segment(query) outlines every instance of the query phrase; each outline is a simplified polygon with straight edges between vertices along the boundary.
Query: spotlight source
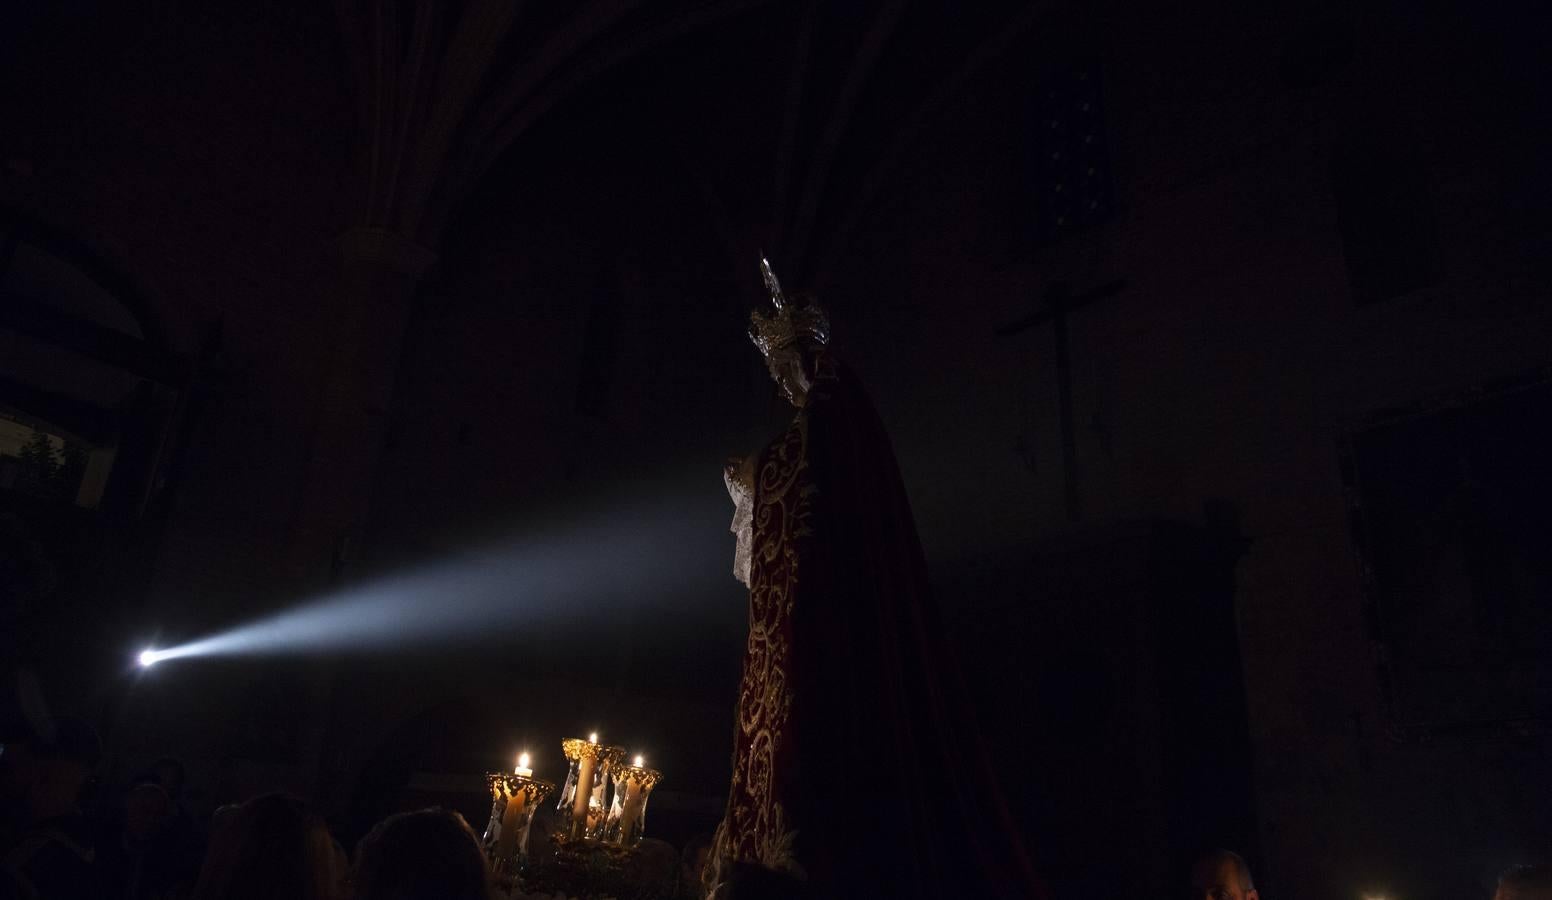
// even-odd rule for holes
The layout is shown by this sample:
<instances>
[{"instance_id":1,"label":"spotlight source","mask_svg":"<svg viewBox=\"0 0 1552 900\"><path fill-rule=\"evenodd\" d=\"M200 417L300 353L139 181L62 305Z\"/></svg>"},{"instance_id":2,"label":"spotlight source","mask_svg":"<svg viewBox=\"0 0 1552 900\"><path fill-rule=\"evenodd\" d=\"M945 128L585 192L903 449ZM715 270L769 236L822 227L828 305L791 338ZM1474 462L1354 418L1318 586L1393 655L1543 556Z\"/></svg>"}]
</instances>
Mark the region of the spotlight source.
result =
<instances>
[{"instance_id":1,"label":"spotlight source","mask_svg":"<svg viewBox=\"0 0 1552 900\"><path fill-rule=\"evenodd\" d=\"M160 659L160 655L154 649L144 649L138 656L138 662L141 667L146 668L150 667Z\"/></svg>"}]
</instances>

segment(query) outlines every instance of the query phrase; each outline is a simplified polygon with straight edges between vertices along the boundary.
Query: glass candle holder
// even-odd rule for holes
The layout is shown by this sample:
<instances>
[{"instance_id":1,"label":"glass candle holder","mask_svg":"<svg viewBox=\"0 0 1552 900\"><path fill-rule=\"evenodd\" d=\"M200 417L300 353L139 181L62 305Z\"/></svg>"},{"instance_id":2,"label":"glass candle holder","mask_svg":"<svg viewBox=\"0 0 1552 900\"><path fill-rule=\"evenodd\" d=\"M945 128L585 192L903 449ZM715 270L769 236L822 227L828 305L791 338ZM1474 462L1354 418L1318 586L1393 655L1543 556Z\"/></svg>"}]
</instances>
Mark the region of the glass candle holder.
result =
<instances>
[{"instance_id":1,"label":"glass candle holder","mask_svg":"<svg viewBox=\"0 0 1552 900\"><path fill-rule=\"evenodd\" d=\"M562 742L562 748L568 759L568 776L557 807L563 823L562 836L569 840L597 840L603 837L606 824L608 773L624 756L624 748L600 744L593 740L569 738Z\"/></svg>"},{"instance_id":2,"label":"glass candle holder","mask_svg":"<svg viewBox=\"0 0 1552 900\"><path fill-rule=\"evenodd\" d=\"M484 834L484 845L496 873L516 872L526 861L529 830L536 811L554 790L554 784L545 780L509 773L491 773L486 777L493 799L491 817Z\"/></svg>"},{"instance_id":3,"label":"glass candle holder","mask_svg":"<svg viewBox=\"0 0 1552 900\"><path fill-rule=\"evenodd\" d=\"M615 764L610 773L613 783L613 800L605 828L604 841L625 848L634 848L639 844L644 833L645 811L648 798L652 790L662 777L662 772L640 765L639 759L636 765Z\"/></svg>"}]
</instances>

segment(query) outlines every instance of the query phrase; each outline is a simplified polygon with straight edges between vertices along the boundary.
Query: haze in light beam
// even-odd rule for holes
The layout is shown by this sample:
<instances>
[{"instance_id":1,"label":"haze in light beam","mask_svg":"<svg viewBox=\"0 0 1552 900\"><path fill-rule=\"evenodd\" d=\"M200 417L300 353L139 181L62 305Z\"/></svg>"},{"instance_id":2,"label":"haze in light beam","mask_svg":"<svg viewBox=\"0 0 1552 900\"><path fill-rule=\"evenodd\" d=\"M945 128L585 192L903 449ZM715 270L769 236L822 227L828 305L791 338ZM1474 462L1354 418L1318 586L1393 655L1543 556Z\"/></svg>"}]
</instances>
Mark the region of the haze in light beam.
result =
<instances>
[{"instance_id":1,"label":"haze in light beam","mask_svg":"<svg viewBox=\"0 0 1552 900\"><path fill-rule=\"evenodd\" d=\"M584 624L611 613L636 608L681 608L711 595L716 603L739 593L730 571L733 543L726 524L732 511L724 498L712 507L721 487L714 473L703 477L718 490L672 491L648 502L597 512L583 522L547 535L533 535L498 543L434 564L367 581L303 605L189 642L141 653L140 664L198 656L388 649L429 643L501 638L513 629Z\"/></svg>"}]
</instances>

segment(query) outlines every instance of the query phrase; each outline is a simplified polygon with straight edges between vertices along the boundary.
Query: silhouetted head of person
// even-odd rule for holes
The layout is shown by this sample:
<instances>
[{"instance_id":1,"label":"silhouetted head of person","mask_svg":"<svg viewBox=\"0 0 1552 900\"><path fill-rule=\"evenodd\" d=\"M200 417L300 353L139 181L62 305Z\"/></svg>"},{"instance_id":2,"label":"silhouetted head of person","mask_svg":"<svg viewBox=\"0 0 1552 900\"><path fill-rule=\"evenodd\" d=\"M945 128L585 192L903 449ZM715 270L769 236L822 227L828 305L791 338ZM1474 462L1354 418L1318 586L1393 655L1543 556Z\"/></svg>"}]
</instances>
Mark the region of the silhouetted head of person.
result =
<instances>
[{"instance_id":1,"label":"silhouetted head of person","mask_svg":"<svg viewBox=\"0 0 1552 900\"><path fill-rule=\"evenodd\" d=\"M160 785L174 803L180 799L186 780L186 773L184 765L177 759L172 757L164 757L154 762L150 770L150 774L156 783Z\"/></svg>"},{"instance_id":2,"label":"silhouetted head of person","mask_svg":"<svg viewBox=\"0 0 1552 900\"><path fill-rule=\"evenodd\" d=\"M440 808L396 814L377 824L358 846L354 875L354 900L490 900L490 872L478 839L460 814Z\"/></svg>"},{"instance_id":3,"label":"silhouetted head of person","mask_svg":"<svg viewBox=\"0 0 1552 900\"><path fill-rule=\"evenodd\" d=\"M131 787L124 800L124 823L123 836L129 843L144 843L155 837L171 813L172 805L167 794L160 785L146 782Z\"/></svg>"},{"instance_id":4,"label":"silhouetted head of person","mask_svg":"<svg viewBox=\"0 0 1552 900\"><path fill-rule=\"evenodd\" d=\"M1494 896L1494 900L1552 900L1552 865L1516 865L1501 873Z\"/></svg>"},{"instance_id":5,"label":"silhouetted head of person","mask_svg":"<svg viewBox=\"0 0 1552 900\"><path fill-rule=\"evenodd\" d=\"M680 882L687 885L700 885L702 881L712 848L712 835L704 832L694 836L685 844L680 857Z\"/></svg>"},{"instance_id":6,"label":"silhouetted head of person","mask_svg":"<svg viewBox=\"0 0 1552 900\"><path fill-rule=\"evenodd\" d=\"M1194 900L1259 900L1249 867L1244 858L1229 850L1215 849L1199 855L1191 868L1188 896Z\"/></svg>"},{"instance_id":7,"label":"silhouetted head of person","mask_svg":"<svg viewBox=\"0 0 1552 900\"><path fill-rule=\"evenodd\" d=\"M232 803L219 806L211 814L210 831L213 836L226 830L235 822L242 808L241 804Z\"/></svg>"},{"instance_id":8,"label":"silhouetted head of person","mask_svg":"<svg viewBox=\"0 0 1552 900\"><path fill-rule=\"evenodd\" d=\"M66 716L47 719L43 734L35 734L13 747L7 746L6 790L24 803L30 817L36 821L79 813L79 797L101 758L101 743L94 729L83 720Z\"/></svg>"},{"instance_id":9,"label":"silhouetted head of person","mask_svg":"<svg viewBox=\"0 0 1552 900\"><path fill-rule=\"evenodd\" d=\"M279 793L255 798L224 818L211 836L210 846L193 896L196 900L337 900L340 879L333 841L322 819L297 798Z\"/></svg>"},{"instance_id":10,"label":"silhouetted head of person","mask_svg":"<svg viewBox=\"0 0 1552 900\"><path fill-rule=\"evenodd\" d=\"M644 892L654 892L660 894L671 894L676 883L679 853L671 844L661 840L648 837L641 840L632 856L628 858L625 869L627 877L635 884L640 885Z\"/></svg>"},{"instance_id":11,"label":"silhouetted head of person","mask_svg":"<svg viewBox=\"0 0 1552 900\"><path fill-rule=\"evenodd\" d=\"M720 900L807 900L809 893L804 882L791 874L748 863L734 862L727 866L724 879L715 896Z\"/></svg>"}]
</instances>

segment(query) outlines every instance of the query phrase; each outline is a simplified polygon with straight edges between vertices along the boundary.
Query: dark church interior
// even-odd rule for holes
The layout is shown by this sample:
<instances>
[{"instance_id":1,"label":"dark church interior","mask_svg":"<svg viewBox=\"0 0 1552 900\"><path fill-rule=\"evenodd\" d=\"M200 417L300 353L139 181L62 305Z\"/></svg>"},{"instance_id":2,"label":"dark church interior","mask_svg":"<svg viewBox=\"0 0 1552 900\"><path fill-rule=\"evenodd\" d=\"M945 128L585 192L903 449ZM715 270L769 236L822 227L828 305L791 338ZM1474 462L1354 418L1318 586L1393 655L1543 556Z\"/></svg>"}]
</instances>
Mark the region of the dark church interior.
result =
<instances>
[{"instance_id":1,"label":"dark church interior","mask_svg":"<svg viewBox=\"0 0 1552 900\"><path fill-rule=\"evenodd\" d=\"M0 899L477 898L1003 897L1411 900L1552 898L1552 192L1552 19L1528 6L1458 0L1159 4L918 0L358 0L219 3L10 3L0 37Z\"/></svg>"}]
</instances>

